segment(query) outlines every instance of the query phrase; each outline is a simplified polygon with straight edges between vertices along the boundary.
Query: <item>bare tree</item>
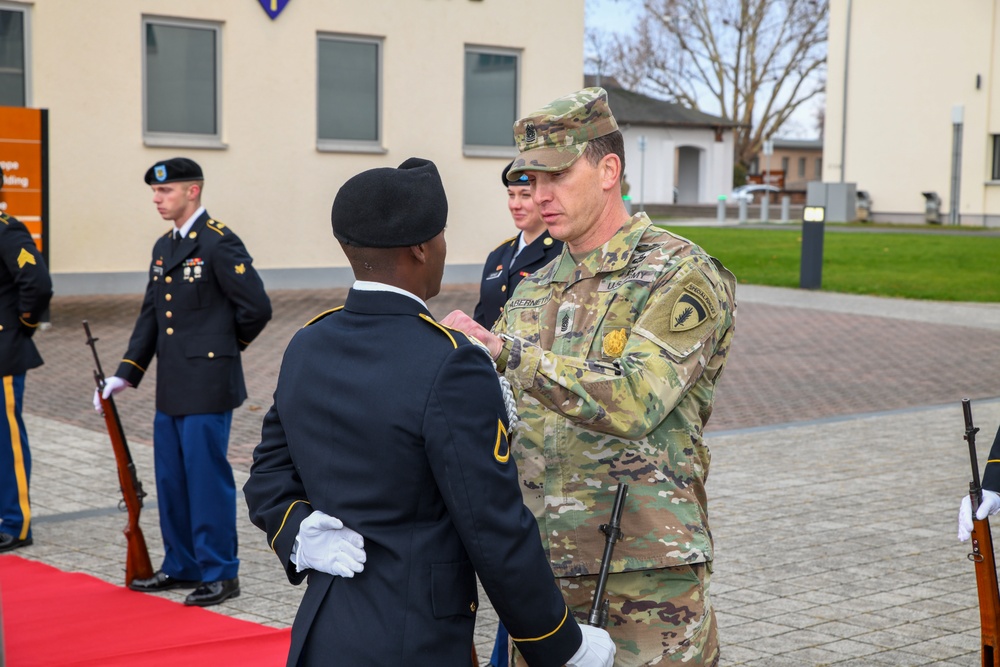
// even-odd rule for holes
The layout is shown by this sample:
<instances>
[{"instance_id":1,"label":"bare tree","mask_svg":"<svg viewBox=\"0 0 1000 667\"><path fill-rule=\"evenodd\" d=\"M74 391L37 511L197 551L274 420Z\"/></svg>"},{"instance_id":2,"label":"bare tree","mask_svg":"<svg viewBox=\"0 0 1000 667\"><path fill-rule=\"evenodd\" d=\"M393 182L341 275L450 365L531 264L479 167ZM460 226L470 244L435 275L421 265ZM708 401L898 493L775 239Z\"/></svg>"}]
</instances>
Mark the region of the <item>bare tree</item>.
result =
<instances>
[{"instance_id":1,"label":"bare tree","mask_svg":"<svg viewBox=\"0 0 1000 667\"><path fill-rule=\"evenodd\" d=\"M776 134L798 107L825 91L825 68L830 0L642 0L642 8L633 33L608 37L590 36L591 49L598 49L604 74L612 76L625 88L645 92L710 113L715 113L737 123L735 160L745 167L760 150L764 140Z\"/></svg>"}]
</instances>

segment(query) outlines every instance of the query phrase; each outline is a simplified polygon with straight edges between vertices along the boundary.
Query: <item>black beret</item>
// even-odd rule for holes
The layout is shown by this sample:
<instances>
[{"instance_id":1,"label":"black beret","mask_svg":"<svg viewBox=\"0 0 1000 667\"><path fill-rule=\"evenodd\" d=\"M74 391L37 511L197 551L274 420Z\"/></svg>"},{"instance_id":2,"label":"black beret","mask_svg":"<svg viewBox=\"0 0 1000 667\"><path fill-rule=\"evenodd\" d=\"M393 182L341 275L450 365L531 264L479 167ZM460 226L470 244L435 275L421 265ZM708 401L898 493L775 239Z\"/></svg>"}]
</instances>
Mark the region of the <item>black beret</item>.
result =
<instances>
[{"instance_id":1,"label":"black beret","mask_svg":"<svg viewBox=\"0 0 1000 667\"><path fill-rule=\"evenodd\" d=\"M199 165L191 159L181 157L177 157L157 163L146 171L144 179L147 184L160 184L181 181L193 181L204 180L203 173Z\"/></svg>"},{"instance_id":2,"label":"black beret","mask_svg":"<svg viewBox=\"0 0 1000 667\"><path fill-rule=\"evenodd\" d=\"M361 247L384 248L411 246L426 242L439 234L445 227L448 209L445 191L437 169L433 162L421 158L411 157L395 168L376 168L365 171L347 180L338 192L332 206L331 217L334 235L342 243Z\"/></svg>"},{"instance_id":3,"label":"black beret","mask_svg":"<svg viewBox=\"0 0 1000 667\"><path fill-rule=\"evenodd\" d=\"M519 185L528 186L529 184L528 177L525 172L520 172L514 180L508 180L508 171L513 165L513 160L503 168L501 176L504 187L515 186Z\"/></svg>"}]
</instances>

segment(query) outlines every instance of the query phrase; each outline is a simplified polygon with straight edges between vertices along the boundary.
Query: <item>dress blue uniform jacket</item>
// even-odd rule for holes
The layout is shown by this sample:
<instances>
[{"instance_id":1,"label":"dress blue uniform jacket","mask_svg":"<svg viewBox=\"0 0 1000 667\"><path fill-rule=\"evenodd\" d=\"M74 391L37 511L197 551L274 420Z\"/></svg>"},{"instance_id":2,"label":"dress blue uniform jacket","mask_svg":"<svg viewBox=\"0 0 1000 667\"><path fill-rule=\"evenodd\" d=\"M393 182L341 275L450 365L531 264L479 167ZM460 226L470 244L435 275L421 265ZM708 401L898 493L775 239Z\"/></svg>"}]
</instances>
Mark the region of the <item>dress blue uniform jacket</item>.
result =
<instances>
[{"instance_id":1,"label":"dress blue uniform jacket","mask_svg":"<svg viewBox=\"0 0 1000 667\"><path fill-rule=\"evenodd\" d=\"M225 225L202 213L174 252L172 248L172 230L155 242L145 296L128 348L115 374L138 387L154 354L157 358L156 409L171 416L230 411L238 406L247 398L240 353L260 333L271 316L271 306L263 285L241 240Z\"/></svg>"},{"instance_id":2,"label":"dress blue uniform jacket","mask_svg":"<svg viewBox=\"0 0 1000 667\"><path fill-rule=\"evenodd\" d=\"M469 666L478 601L476 575L531 666L563 665L581 643L581 634L556 587L530 511L523 505L507 435L507 418L496 373L486 352L460 332L439 325L419 302L403 294L351 290L344 307L325 314L296 334L285 351L272 406L264 419L261 440L244 490L252 522L264 530L290 581L298 585L308 573L308 586L293 626L289 665L403 666ZM300 524L315 509L338 518L364 537L367 556L364 571L348 579L309 570L298 574L290 556Z\"/></svg>"},{"instance_id":3,"label":"dress blue uniform jacket","mask_svg":"<svg viewBox=\"0 0 1000 667\"><path fill-rule=\"evenodd\" d=\"M514 258L521 234L505 241L491 252L485 263L480 288L480 299L474 311L473 319L489 330L500 316L503 307L515 288L525 276L535 272L559 256L564 242L553 239L546 230Z\"/></svg>"},{"instance_id":4,"label":"dress blue uniform jacket","mask_svg":"<svg viewBox=\"0 0 1000 667\"><path fill-rule=\"evenodd\" d=\"M42 365L43 361L31 339L47 308L52 295L52 283L46 266L27 228L15 218L0 212L0 376L17 375Z\"/></svg>"}]
</instances>

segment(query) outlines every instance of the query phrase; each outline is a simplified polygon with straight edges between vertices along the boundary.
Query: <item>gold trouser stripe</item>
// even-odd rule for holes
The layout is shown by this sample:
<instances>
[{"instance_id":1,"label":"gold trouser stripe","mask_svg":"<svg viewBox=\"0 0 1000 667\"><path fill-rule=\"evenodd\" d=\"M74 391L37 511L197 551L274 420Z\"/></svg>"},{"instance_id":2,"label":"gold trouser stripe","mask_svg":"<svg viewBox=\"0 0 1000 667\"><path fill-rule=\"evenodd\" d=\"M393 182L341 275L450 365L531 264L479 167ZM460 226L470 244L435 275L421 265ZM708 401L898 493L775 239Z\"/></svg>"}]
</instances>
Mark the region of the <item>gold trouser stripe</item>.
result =
<instances>
[{"instance_id":1,"label":"gold trouser stripe","mask_svg":"<svg viewBox=\"0 0 1000 667\"><path fill-rule=\"evenodd\" d=\"M28 493L28 482L24 462L23 447L15 411L15 399L13 381L13 376L3 376L3 384L5 403L5 413L9 428L14 465L14 469L18 492L19 503L23 518L21 531L18 539L22 540L26 539L30 525L31 516Z\"/></svg>"},{"instance_id":2,"label":"gold trouser stripe","mask_svg":"<svg viewBox=\"0 0 1000 667\"><path fill-rule=\"evenodd\" d=\"M1000 459L988 459L987 462L987 464L992 463L996 463L1000 462Z\"/></svg>"}]
</instances>

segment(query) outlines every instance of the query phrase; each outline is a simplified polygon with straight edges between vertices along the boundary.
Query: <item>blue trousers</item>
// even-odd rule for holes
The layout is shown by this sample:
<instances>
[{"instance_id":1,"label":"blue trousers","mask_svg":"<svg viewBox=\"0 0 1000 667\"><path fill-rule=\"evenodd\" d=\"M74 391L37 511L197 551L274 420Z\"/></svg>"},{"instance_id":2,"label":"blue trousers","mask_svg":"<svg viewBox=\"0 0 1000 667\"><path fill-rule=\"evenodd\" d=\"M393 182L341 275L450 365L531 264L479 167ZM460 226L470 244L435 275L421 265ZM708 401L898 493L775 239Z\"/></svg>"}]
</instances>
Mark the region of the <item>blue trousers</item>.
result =
<instances>
[{"instance_id":1,"label":"blue trousers","mask_svg":"<svg viewBox=\"0 0 1000 667\"><path fill-rule=\"evenodd\" d=\"M173 417L157 410L154 421L154 458L160 525L165 551L162 571L178 579L212 582L236 577L238 572L236 518L236 489L232 469L227 459L228 442L233 412L199 414Z\"/></svg>"},{"instance_id":2,"label":"blue trousers","mask_svg":"<svg viewBox=\"0 0 1000 667\"><path fill-rule=\"evenodd\" d=\"M31 518L29 492L31 461L28 439L22 417L22 405L26 373L2 376L3 417L0 421L0 522L0 531L23 540L31 537Z\"/></svg>"}]
</instances>

